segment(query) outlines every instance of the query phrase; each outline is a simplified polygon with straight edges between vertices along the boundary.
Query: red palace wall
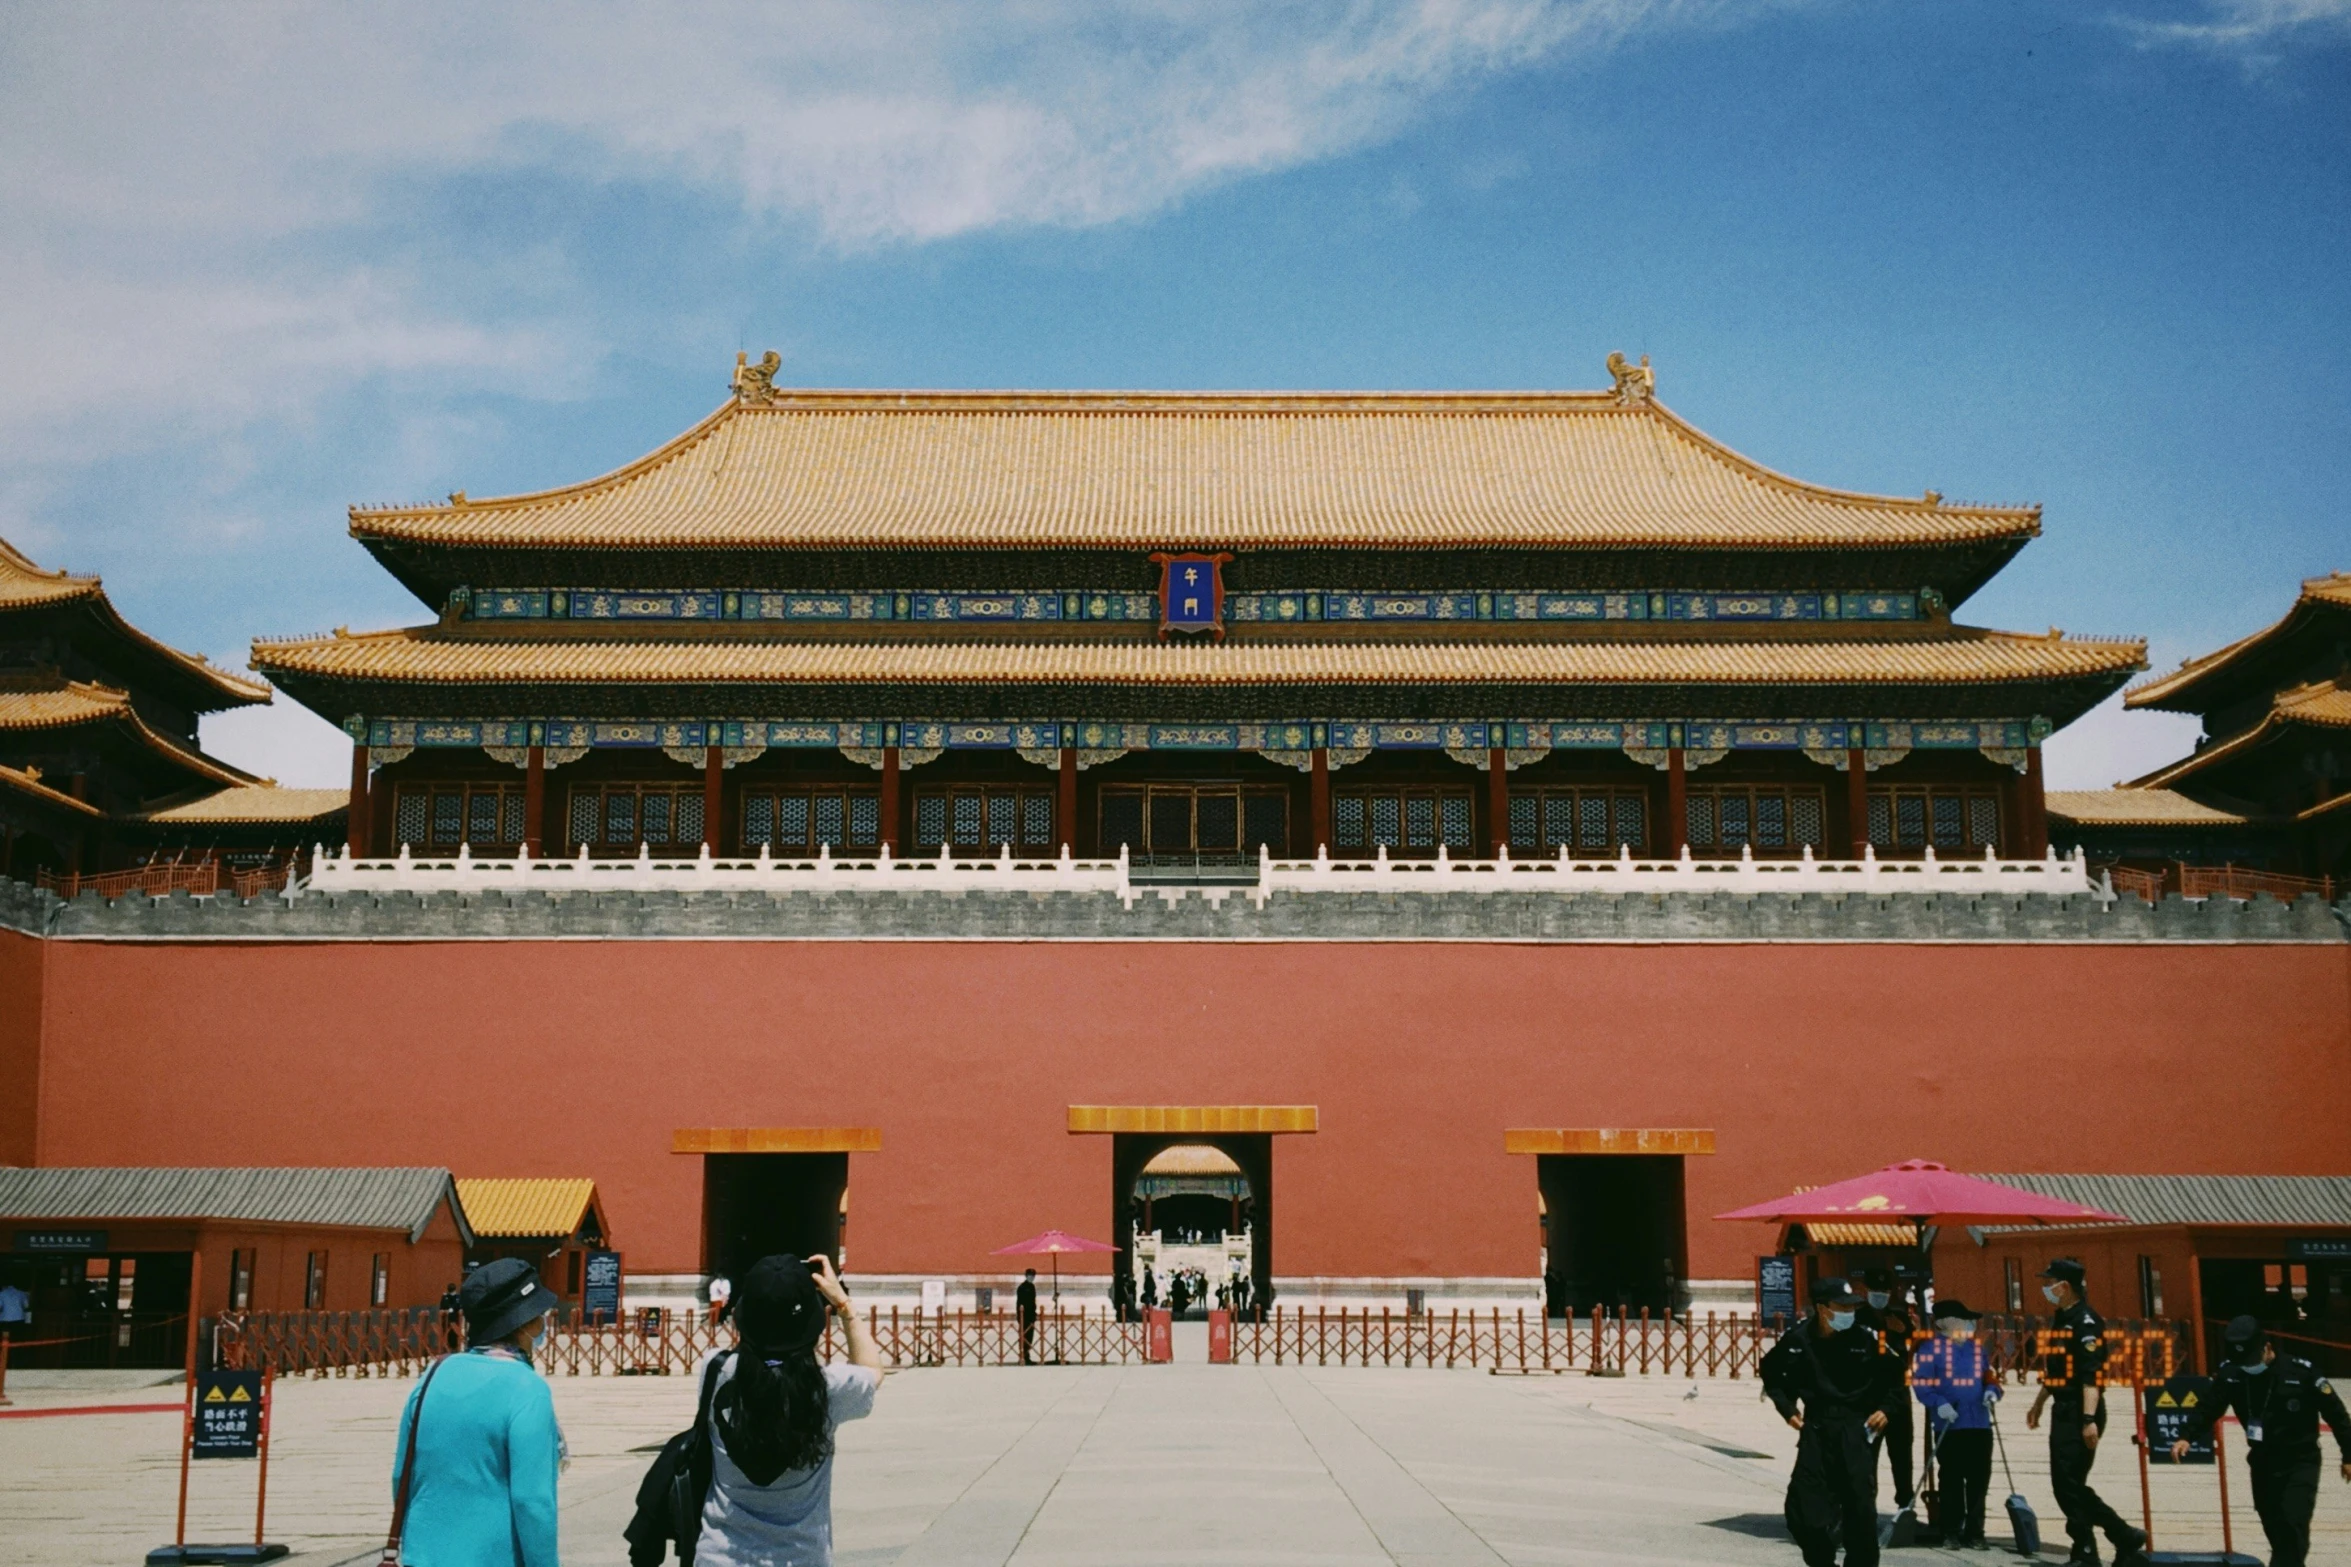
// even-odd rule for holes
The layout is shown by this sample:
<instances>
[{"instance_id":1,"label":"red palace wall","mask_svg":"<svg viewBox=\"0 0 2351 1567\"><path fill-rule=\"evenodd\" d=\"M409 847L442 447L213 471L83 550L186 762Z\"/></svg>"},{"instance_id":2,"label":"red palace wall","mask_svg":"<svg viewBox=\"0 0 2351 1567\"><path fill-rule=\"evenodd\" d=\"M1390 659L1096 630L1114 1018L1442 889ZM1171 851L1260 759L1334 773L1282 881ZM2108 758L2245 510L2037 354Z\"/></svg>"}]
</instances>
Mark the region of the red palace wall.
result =
<instances>
[{"instance_id":1,"label":"red palace wall","mask_svg":"<svg viewBox=\"0 0 2351 1567\"><path fill-rule=\"evenodd\" d=\"M1708 1221L1716 1211L1914 1155L1973 1170L2339 1173L2351 1168L2351 951L2340 945L2021 945L646 941L386 943L46 943L36 1151L20 1135L34 942L0 932L0 1136L42 1164L438 1164L466 1175L592 1175L633 1272L691 1271L699 1262L700 1160L668 1152L673 1127L878 1125L882 1151L852 1156L849 1256L857 1273L995 1273L989 1249L1051 1225L1099 1235L1109 1223L1110 1139L1065 1131L1069 1104L1315 1104L1321 1131L1275 1140L1274 1266L1281 1275L1532 1277L1538 1269L1535 1161L1502 1152L1506 1127L1711 1127L1720 1152L1687 1161L1692 1277L1741 1277L1770 1232Z\"/></svg>"}]
</instances>

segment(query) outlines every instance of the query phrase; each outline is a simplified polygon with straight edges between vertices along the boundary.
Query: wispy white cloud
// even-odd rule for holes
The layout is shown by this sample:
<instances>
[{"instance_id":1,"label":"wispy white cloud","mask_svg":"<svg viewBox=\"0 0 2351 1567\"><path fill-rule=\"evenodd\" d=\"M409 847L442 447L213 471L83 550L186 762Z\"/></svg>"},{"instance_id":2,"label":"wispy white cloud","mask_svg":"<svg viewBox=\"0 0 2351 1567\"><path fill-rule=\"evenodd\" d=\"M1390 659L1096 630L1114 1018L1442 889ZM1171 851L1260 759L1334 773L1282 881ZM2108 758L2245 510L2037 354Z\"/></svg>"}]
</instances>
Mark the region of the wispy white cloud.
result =
<instances>
[{"instance_id":1,"label":"wispy white cloud","mask_svg":"<svg viewBox=\"0 0 2351 1567\"><path fill-rule=\"evenodd\" d=\"M2120 18L2120 25L2146 46L2185 46L2202 48L2236 57L2249 66L2273 65L2290 45L2317 38L2336 43L2351 38L2351 0L2200 0L2198 20L2157 20L2134 16Z\"/></svg>"}]
</instances>

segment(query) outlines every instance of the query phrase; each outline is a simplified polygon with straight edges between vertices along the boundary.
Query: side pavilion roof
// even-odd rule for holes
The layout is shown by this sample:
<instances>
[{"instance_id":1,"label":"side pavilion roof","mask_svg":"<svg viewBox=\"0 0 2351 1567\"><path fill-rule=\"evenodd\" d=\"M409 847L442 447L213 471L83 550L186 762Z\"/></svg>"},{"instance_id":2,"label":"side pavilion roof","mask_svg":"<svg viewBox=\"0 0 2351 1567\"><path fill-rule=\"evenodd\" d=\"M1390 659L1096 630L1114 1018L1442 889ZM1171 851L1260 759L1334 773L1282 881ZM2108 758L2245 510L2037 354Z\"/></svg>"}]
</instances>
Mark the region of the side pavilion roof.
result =
<instances>
[{"instance_id":1,"label":"side pavilion roof","mask_svg":"<svg viewBox=\"0 0 2351 1567\"><path fill-rule=\"evenodd\" d=\"M778 549L1528 548L1785 550L2019 543L2039 532L2038 507L1946 505L1938 495L1888 498L1795 481L1732 451L1665 409L1638 383L1616 393L1219 393L794 391L750 386L699 424L640 460L586 483L530 494L411 507L353 507L351 532L373 546L423 545L517 550Z\"/></svg>"},{"instance_id":2,"label":"side pavilion roof","mask_svg":"<svg viewBox=\"0 0 2351 1567\"><path fill-rule=\"evenodd\" d=\"M2204 714L2254 693L2260 684L2278 685L2295 678L2283 668L2294 659L2293 644L2314 627L2331 624L2342 634L2351 635L2351 572L2338 572L2304 581L2295 605L2278 622L2204 657L2188 660L2179 669L2138 684L2126 694L2125 706Z\"/></svg>"},{"instance_id":3,"label":"side pavilion roof","mask_svg":"<svg viewBox=\"0 0 2351 1567\"><path fill-rule=\"evenodd\" d=\"M121 679L143 670L168 687L194 711L203 712L268 702L269 686L158 642L125 621L104 593L100 578L45 570L0 539L0 625L10 616L80 609L100 635L124 648L140 668L119 670Z\"/></svg>"}]
</instances>

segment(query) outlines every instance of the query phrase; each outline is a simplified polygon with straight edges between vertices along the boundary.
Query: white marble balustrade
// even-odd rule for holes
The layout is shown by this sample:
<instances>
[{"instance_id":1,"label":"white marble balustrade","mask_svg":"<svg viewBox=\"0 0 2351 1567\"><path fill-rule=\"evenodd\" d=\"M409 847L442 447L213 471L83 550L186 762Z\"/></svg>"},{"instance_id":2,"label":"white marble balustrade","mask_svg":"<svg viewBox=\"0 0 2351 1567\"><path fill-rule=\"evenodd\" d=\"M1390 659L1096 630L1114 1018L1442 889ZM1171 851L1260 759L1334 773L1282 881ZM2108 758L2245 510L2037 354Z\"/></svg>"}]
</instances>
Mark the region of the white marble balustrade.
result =
<instances>
[{"instance_id":1,"label":"white marble balustrade","mask_svg":"<svg viewBox=\"0 0 2351 1567\"><path fill-rule=\"evenodd\" d=\"M1274 893L1807 893L2114 896L2101 880L2093 884L2081 855L2037 859L1939 858L1929 851L1918 859L1819 860L1808 849L1797 859L1655 857L1622 852L1613 859L1539 858L1420 858L1276 859L1261 850L1254 884L1204 888L1213 896L1239 894L1263 901ZM1017 858L1007 849L992 857L897 858L887 853L793 859L729 857L655 857L641 847L637 858L475 858L462 846L455 856L415 856L405 846L396 858L361 858L318 851L311 876L292 891L339 892L667 892L1107 892L1129 902L1145 894L1180 895L1193 890L1164 878L1134 874L1124 850L1115 859Z\"/></svg>"}]
</instances>

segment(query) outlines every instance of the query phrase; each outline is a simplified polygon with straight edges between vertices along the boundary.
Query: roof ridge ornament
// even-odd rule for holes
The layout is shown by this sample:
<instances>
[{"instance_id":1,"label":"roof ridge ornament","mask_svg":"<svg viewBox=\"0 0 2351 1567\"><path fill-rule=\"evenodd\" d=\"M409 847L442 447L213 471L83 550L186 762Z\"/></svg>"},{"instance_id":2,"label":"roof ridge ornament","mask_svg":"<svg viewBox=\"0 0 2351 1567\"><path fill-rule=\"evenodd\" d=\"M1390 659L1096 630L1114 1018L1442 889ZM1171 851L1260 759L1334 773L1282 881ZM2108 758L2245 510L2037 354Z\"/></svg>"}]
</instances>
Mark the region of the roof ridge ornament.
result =
<instances>
[{"instance_id":1,"label":"roof ridge ornament","mask_svg":"<svg viewBox=\"0 0 2351 1567\"><path fill-rule=\"evenodd\" d=\"M781 354L772 349L765 352L757 364L749 364L747 353L739 350L732 385L737 401L745 405L758 406L772 405L779 399L773 378L782 365Z\"/></svg>"},{"instance_id":2,"label":"roof ridge ornament","mask_svg":"<svg viewBox=\"0 0 2351 1567\"><path fill-rule=\"evenodd\" d=\"M1614 381L1614 392L1619 406L1630 406L1652 402L1655 395L1655 379L1648 356L1643 355L1636 366L1619 351L1611 351L1605 364Z\"/></svg>"}]
</instances>

